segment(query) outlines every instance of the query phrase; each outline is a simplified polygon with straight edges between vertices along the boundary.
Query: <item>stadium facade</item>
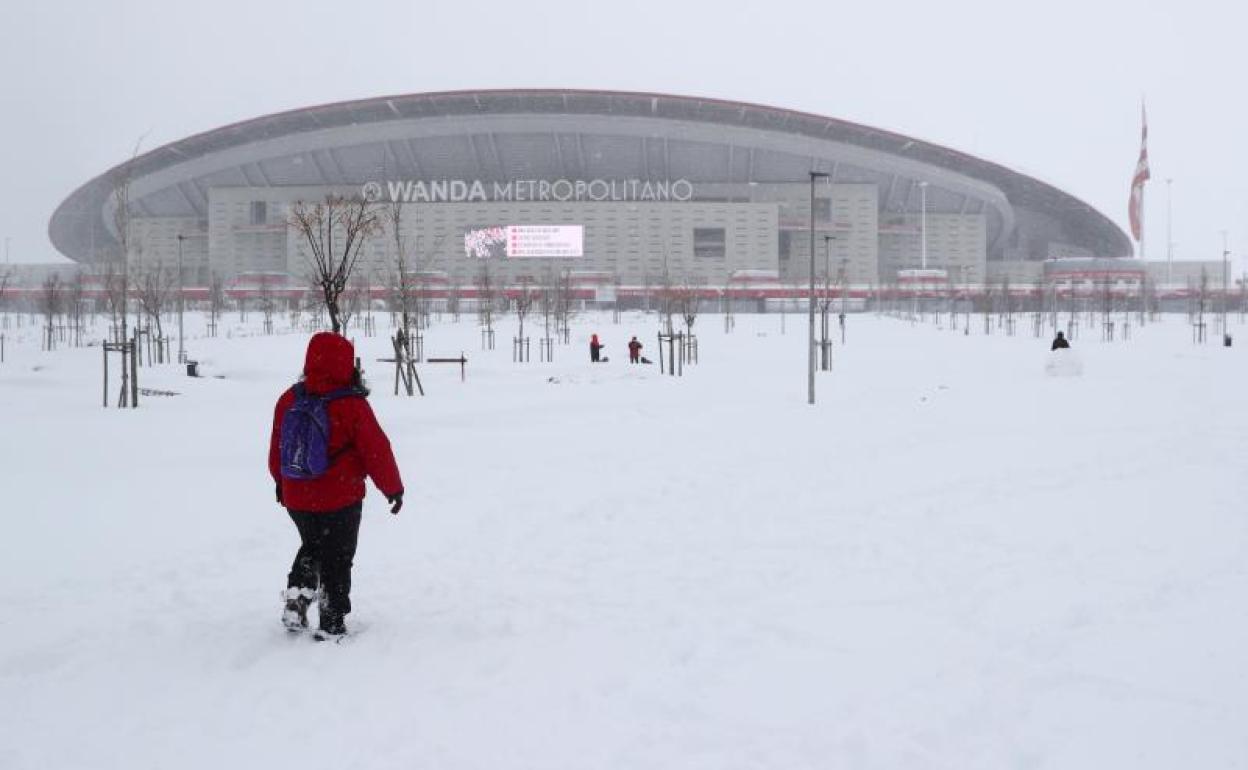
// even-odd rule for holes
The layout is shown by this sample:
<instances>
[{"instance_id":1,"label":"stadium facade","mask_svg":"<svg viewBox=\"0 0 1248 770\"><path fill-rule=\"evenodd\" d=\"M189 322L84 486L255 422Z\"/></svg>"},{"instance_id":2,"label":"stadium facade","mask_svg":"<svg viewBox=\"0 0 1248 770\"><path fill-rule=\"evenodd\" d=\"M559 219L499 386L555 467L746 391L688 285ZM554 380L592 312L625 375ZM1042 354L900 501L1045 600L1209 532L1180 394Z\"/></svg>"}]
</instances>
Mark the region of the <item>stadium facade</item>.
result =
<instances>
[{"instance_id":1,"label":"stadium facade","mask_svg":"<svg viewBox=\"0 0 1248 770\"><path fill-rule=\"evenodd\" d=\"M970 286L1011 276L1016 284L1039 278L1053 261L1130 257L1132 244L1120 227L1090 206L1053 186L966 153L855 123L759 105L660 94L565 90L491 90L382 97L288 111L208 131L147 152L83 184L50 218L49 236L60 253L80 263L98 263L118 256L114 211L118 179L130 182L132 263L182 264L186 285L205 285L212 276L305 275L306 246L297 230L287 226L292 205L338 193L403 202L402 230L417 269L448 284L469 287L487 259L501 282L570 269L603 294L676 281L720 291L757 280L795 288L808 279L813 185L817 272L861 290L896 283L898 275L924 267ZM367 242L364 271L377 286L395 266L394 238L380 235Z\"/></svg>"}]
</instances>

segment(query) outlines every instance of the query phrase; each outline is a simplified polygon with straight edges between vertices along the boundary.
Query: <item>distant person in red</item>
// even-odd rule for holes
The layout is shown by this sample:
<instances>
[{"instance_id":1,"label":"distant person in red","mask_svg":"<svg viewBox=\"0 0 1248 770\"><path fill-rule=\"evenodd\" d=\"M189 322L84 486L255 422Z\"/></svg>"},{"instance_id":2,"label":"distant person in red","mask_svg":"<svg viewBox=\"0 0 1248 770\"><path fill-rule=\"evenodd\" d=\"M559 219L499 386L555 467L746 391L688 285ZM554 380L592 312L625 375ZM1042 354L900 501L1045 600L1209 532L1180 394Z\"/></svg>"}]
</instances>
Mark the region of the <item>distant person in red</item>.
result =
<instances>
[{"instance_id":1,"label":"distant person in red","mask_svg":"<svg viewBox=\"0 0 1248 770\"><path fill-rule=\"evenodd\" d=\"M345 617L350 611L351 572L358 536L367 475L390 503L392 515L402 508L404 488L388 438L379 425L367 399L369 393L356 366L352 343L338 334L323 332L314 335L308 344L302 379L280 396L274 412L269 451L269 470L276 484L276 501L286 507L302 541L289 573L282 621L291 631L307 628L307 609L312 598L319 598L319 639L346 634Z\"/></svg>"},{"instance_id":2,"label":"distant person in red","mask_svg":"<svg viewBox=\"0 0 1248 770\"><path fill-rule=\"evenodd\" d=\"M631 363L635 364L640 362L640 352L643 346L634 335L628 344L630 364Z\"/></svg>"},{"instance_id":3,"label":"distant person in red","mask_svg":"<svg viewBox=\"0 0 1248 770\"><path fill-rule=\"evenodd\" d=\"M591 335L590 350L591 362L600 362L600 351L606 346L600 342L597 334Z\"/></svg>"}]
</instances>

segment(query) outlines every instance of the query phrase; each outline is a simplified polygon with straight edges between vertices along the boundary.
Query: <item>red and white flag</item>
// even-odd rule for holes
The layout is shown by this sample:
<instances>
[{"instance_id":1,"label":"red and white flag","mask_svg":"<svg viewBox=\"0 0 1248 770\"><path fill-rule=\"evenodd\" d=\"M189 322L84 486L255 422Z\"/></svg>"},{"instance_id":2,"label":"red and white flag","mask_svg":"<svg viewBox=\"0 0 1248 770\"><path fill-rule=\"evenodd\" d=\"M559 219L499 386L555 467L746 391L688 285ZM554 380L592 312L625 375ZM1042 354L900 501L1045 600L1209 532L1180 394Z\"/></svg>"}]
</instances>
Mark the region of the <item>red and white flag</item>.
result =
<instances>
[{"instance_id":1,"label":"red and white flag","mask_svg":"<svg viewBox=\"0 0 1248 770\"><path fill-rule=\"evenodd\" d=\"M1143 103L1141 107L1142 123L1141 148L1134 176L1132 180L1129 204L1129 218L1132 235L1137 242L1141 240L1143 235L1143 201L1144 183L1151 178L1147 148L1147 120Z\"/></svg>"}]
</instances>

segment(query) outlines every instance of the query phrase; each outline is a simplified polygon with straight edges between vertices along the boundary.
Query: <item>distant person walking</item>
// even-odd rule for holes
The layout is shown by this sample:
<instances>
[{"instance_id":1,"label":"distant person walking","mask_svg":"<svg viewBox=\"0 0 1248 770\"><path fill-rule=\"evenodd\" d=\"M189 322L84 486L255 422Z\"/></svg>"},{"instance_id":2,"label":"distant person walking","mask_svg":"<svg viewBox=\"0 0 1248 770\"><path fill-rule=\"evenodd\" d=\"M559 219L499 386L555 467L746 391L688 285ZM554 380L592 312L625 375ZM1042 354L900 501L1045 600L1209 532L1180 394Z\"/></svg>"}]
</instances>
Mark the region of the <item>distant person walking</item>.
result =
<instances>
[{"instance_id":1,"label":"distant person walking","mask_svg":"<svg viewBox=\"0 0 1248 770\"><path fill-rule=\"evenodd\" d=\"M1058 331L1051 345L1051 352L1060 349L1069 349L1070 345L1068 341L1065 337L1063 331Z\"/></svg>"},{"instance_id":2,"label":"distant person walking","mask_svg":"<svg viewBox=\"0 0 1248 770\"><path fill-rule=\"evenodd\" d=\"M605 345L600 342L597 334L596 333L591 336L590 347L590 351L591 361L596 363L601 361L600 354Z\"/></svg>"},{"instance_id":3,"label":"distant person walking","mask_svg":"<svg viewBox=\"0 0 1248 770\"><path fill-rule=\"evenodd\" d=\"M640 352L644 346L637 340L636 336L633 336L628 345L630 363L635 364L640 362Z\"/></svg>"},{"instance_id":4,"label":"distant person walking","mask_svg":"<svg viewBox=\"0 0 1248 770\"><path fill-rule=\"evenodd\" d=\"M392 515L402 508L404 489L388 438L379 425L367 399L369 393L355 364L353 343L338 334L323 332L313 335L307 347L303 377L277 400L270 437L269 470L276 484L276 501L286 507L302 541L289 573L282 620L290 631L307 628L307 609L312 599L319 599L319 639L338 637L346 633L345 617L350 611L351 571L357 544L366 477L370 477L391 505Z\"/></svg>"}]
</instances>

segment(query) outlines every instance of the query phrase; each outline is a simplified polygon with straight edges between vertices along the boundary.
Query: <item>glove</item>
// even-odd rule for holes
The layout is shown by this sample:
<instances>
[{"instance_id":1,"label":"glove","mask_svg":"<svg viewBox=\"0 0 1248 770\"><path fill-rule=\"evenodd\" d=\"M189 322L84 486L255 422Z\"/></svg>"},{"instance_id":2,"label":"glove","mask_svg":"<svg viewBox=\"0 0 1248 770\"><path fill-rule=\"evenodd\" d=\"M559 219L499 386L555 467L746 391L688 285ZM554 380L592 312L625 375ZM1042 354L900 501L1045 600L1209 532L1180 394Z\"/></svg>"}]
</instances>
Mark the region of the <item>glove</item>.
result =
<instances>
[{"instance_id":1,"label":"glove","mask_svg":"<svg viewBox=\"0 0 1248 770\"><path fill-rule=\"evenodd\" d=\"M282 485L280 481L277 481L276 485L275 495L277 504L283 504L283 500Z\"/></svg>"},{"instance_id":2,"label":"glove","mask_svg":"<svg viewBox=\"0 0 1248 770\"><path fill-rule=\"evenodd\" d=\"M387 496L387 502L391 504L390 512L395 515L397 515L403 506L403 492L401 491L392 496Z\"/></svg>"}]
</instances>

